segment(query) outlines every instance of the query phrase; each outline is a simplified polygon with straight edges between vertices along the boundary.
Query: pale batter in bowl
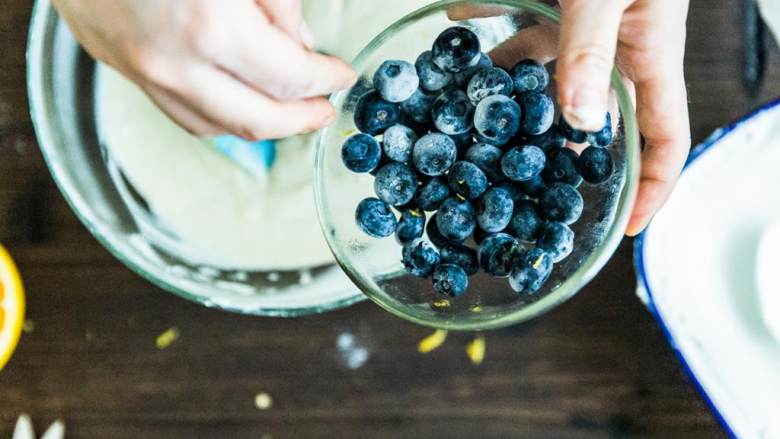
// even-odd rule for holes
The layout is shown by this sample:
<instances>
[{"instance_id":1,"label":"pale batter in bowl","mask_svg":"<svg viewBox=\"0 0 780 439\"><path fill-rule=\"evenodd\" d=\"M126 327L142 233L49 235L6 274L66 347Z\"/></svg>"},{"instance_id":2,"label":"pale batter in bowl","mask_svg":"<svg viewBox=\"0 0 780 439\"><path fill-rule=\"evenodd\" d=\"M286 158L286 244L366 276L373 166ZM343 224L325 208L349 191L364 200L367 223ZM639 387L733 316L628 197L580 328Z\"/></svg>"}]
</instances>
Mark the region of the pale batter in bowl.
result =
<instances>
[{"instance_id":1,"label":"pale batter in bowl","mask_svg":"<svg viewBox=\"0 0 780 439\"><path fill-rule=\"evenodd\" d=\"M201 140L190 135L164 115L135 85L107 66L100 65L97 72L96 103L99 132L110 156L136 191L142 196L159 223L179 238L208 256L210 265L249 270L291 270L328 264L333 260L317 222L312 187L316 134L298 136L278 141L276 161L265 182L251 175ZM379 32L401 17L425 4L425 0L397 0L382 3L381 14L376 10L374 2L359 0L304 0L304 15L313 32L318 49L349 61Z\"/></svg>"}]
</instances>

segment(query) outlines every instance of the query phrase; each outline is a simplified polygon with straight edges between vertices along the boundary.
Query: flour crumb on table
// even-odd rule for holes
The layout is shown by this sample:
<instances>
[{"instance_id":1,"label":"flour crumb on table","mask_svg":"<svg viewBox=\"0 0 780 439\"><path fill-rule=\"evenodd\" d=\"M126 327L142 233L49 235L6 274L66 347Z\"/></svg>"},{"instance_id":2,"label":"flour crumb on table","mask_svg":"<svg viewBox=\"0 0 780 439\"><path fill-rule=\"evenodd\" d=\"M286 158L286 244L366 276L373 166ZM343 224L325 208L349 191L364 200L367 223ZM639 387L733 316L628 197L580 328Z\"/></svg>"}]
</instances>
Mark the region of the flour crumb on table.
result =
<instances>
[{"instance_id":1,"label":"flour crumb on table","mask_svg":"<svg viewBox=\"0 0 780 439\"><path fill-rule=\"evenodd\" d=\"M260 410L267 410L273 407L273 398L267 393L263 392L257 394L254 399L255 407Z\"/></svg>"}]
</instances>

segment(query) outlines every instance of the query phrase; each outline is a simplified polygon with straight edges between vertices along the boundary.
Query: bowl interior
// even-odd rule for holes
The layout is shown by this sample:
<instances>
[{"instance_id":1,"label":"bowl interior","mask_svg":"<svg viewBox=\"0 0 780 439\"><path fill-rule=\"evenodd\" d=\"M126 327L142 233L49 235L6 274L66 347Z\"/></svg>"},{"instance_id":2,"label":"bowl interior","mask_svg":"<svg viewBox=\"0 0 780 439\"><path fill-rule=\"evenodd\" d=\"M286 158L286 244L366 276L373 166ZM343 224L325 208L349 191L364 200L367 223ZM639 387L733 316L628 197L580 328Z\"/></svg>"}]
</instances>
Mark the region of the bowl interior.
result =
<instances>
[{"instance_id":1,"label":"bowl interior","mask_svg":"<svg viewBox=\"0 0 780 439\"><path fill-rule=\"evenodd\" d=\"M401 263L401 247L393 238L379 239L370 238L357 227L354 217L355 208L362 199L373 196L373 177L366 174L352 174L342 165L340 153L344 140L357 131L353 122L355 100L371 89L370 77L384 60L398 59L414 62L418 54L429 49L437 34L446 28L457 24L471 29L479 36L484 52L489 51L512 37L524 38L523 31L541 23L557 23L559 19L556 10L532 1L506 0L479 1L445 0L433 4L409 15L381 34L359 55L354 64L362 78L353 89L333 95L332 100L338 110L338 118L332 126L322 132L317 153L315 191L321 223L327 240L340 265L358 286L374 301L392 313L420 324L447 329L477 330L500 327L526 320L550 309L573 295L596 274L615 250L623 235L636 189L639 147L633 108L618 73L613 78L615 105L616 136L611 148L616 169L610 181L597 186L584 184L579 188L586 204L582 218L571 227L576 235L574 253L556 266L551 277L542 290L531 296L520 296L512 290L506 279L497 279L481 273L470 278L468 291L457 299L445 298L434 291L430 280L419 279L407 274ZM454 6L507 7L510 13L502 16L454 21L448 18L447 11ZM550 93L555 93L552 83Z\"/></svg>"}]
</instances>

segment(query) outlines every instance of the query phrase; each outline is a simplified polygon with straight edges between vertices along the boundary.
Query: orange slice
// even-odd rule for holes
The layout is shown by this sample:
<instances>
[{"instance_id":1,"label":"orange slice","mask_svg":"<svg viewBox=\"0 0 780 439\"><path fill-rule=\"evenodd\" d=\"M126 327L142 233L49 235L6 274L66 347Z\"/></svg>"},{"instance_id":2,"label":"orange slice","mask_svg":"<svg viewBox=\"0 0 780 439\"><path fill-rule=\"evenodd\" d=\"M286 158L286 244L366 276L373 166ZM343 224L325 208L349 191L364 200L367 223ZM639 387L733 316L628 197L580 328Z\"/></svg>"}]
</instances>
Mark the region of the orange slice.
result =
<instances>
[{"instance_id":1,"label":"orange slice","mask_svg":"<svg viewBox=\"0 0 780 439\"><path fill-rule=\"evenodd\" d=\"M4 367L10 358L19 340L24 321L25 296L19 273L15 264L6 250L0 245L0 371Z\"/></svg>"}]
</instances>

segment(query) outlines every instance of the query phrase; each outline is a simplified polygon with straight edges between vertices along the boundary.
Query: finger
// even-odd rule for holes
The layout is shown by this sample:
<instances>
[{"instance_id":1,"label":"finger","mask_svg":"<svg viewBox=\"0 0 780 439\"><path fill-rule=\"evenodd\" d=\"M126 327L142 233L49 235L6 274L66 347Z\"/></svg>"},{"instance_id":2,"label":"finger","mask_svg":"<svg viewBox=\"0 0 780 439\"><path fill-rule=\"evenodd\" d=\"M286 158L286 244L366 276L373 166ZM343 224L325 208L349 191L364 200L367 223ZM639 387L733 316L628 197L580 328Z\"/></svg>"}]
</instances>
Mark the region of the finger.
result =
<instances>
[{"instance_id":1,"label":"finger","mask_svg":"<svg viewBox=\"0 0 780 439\"><path fill-rule=\"evenodd\" d=\"M642 164L639 190L634 209L626 233L631 237L641 232L669 197L684 165L690 149L690 128L688 122L687 94L683 72L678 73L664 77L642 81L636 84L637 98L640 103L637 113L640 129L645 139L645 147L642 157Z\"/></svg>"},{"instance_id":2,"label":"finger","mask_svg":"<svg viewBox=\"0 0 780 439\"><path fill-rule=\"evenodd\" d=\"M612 0L561 0L562 15L559 54L557 65L558 98L563 114L571 125L582 130L593 131L600 129L607 109L607 103L611 72L613 68L617 43L617 38L625 2L616 2Z\"/></svg>"},{"instance_id":3,"label":"finger","mask_svg":"<svg viewBox=\"0 0 780 439\"><path fill-rule=\"evenodd\" d=\"M548 63L556 58L558 47L558 37L559 33L557 27L552 24L546 23L523 29L510 39L499 45L490 52L490 56L494 63L506 69L510 69L518 60L529 59L534 59L544 64Z\"/></svg>"},{"instance_id":4,"label":"finger","mask_svg":"<svg viewBox=\"0 0 780 439\"><path fill-rule=\"evenodd\" d=\"M608 111L611 117L611 122L612 132L616 133L619 127L621 115L617 94L614 89L611 89L609 93L608 104ZM635 90L633 82L627 78L623 78L623 82L630 99L635 108ZM587 143L575 143L567 140L566 146L580 154L591 145Z\"/></svg>"},{"instance_id":5,"label":"finger","mask_svg":"<svg viewBox=\"0 0 780 439\"><path fill-rule=\"evenodd\" d=\"M457 5L447 9L448 18L452 20L463 20L473 18L481 18L498 16L507 14L517 10L516 8L504 6L486 6L464 5Z\"/></svg>"},{"instance_id":6,"label":"finger","mask_svg":"<svg viewBox=\"0 0 780 439\"><path fill-rule=\"evenodd\" d=\"M303 20L301 2L298 0L256 0L256 3L262 8L272 23L283 31L291 38L295 41L302 44L311 50L313 47L313 37L311 31Z\"/></svg>"},{"instance_id":7,"label":"finger","mask_svg":"<svg viewBox=\"0 0 780 439\"><path fill-rule=\"evenodd\" d=\"M170 118L189 133L197 137L210 137L226 133L228 130L210 121L207 116L201 114L195 110L189 107L173 94L153 84L145 83L142 87L151 100Z\"/></svg>"},{"instance_id":8,"label":"finger","mask_svg":"<svg viewBox=\"0 0 780 439\"><path fill-rule=\"evenodd\" d=\"M247 86L230 75L211 66L198 66L188 70L185 74L185 85L181 89L181 98L195 111L208 115L217 124L226 128L230 133L249 140L275 139L288 137L297 134L314 131L330 123L335 117L335 110L327 99L321 98L280 102L272 99ZM204 88L202 84L209 84Z\"/></svg>"},{"instance_id":9,"label":"finger","mask_svg":"<svg viewBox=\"0 0 780 439\"><path fill-rule=\"evenodd\" d=\"M336 58L309 51L278 28L262 24L261 12L257 12L251 16L237 18L228 44L222 46L230 49L215 51L211 54L215 63L225 70L230 72L252 87L274 98L281 100L292 100L325 95L350 86L355 83L356 73L348 64Z\"/></svg>"}]
</instances>

